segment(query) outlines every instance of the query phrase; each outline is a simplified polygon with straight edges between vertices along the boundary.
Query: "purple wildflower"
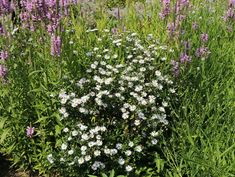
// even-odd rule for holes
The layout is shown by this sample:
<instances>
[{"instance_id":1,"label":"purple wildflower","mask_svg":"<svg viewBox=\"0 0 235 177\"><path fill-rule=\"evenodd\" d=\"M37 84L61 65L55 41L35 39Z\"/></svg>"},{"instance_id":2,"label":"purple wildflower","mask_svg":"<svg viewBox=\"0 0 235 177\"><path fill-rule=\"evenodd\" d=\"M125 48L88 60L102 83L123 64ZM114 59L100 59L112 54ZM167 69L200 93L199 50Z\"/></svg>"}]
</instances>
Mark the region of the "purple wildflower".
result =
<instances>
[{"instance_id":1,"label":"purple wildflower","mask_svg":"<svg viewBox=\"0 0 235 177\"><path fill-rule=\"evenodd\" d=\"M179 74L179 70L180 72L179 67L179 62L178 62L174 60L172 60L171 63L173 67L172 66L172 71L175 77L176 75L176 78Z\"/></svg>"},{"instance_id":2,"label":"purple wildflower","mask_svg":"<svg viewBox=\"0 0 235 177\"><path fill-rule=\"evenodd\" d=\"M203 42L207 42L208 40L208 34L204 33L205 34L201 34L201 39Z\"/></svg>"},{"instance_id":3,"label":"purple wildflower","mask_svg":"<svg viewBox=\"0 0 235 177\"><path fill-rule=\"evenodd\" d=\"M58 56L59 58L61 51L61 40L60 36L58 36L52 35L51 40L51 55L54 56Z\"/></svg>"},{"instance_id":4,"label":"purple wildflower","mask_svg":"<svg viewBox=\"0 0 235 177\"><path fill-rule=\"evenodd\" d=\"M207 56L209 53L209 51L207 47L201 47L197 49L195 55L200 58L204 57L208 57Z\"/></svg>"},{"instance_id":5,"label":"purple wildflower","mask_svg":"<svg viewBox=\"0 0 235 177\"><path fill-rule=\"evenodd\" d=\"M5 31L2 24L0 22L0 35L5 33Z\"/></svg>"},{"instance_id":6,"label":"purple wildflower","mask_svg":"<svg viewBox=\"0 0 235 177\"><path fill-rule=\"evenodd\" d=\"M189 56L185 53L183 53L182 55L181 53L180 60L181 63L186 63L191 62L191 57Z\"/></svg>"},{"instance_id":7,"label":"purple wildflower","mask_svg":"<svg viewBox=\"0 0 235 177\"><path fill-rule=\"evenodd\" d=\"M229 0L229 6L234 7L235 5L235 0Z\"/></svg>"},{"instance_id":8,"label":"purple wildflower","mask_svg":"<svg viewBox=\"0 0 235 177\"><path fill-rule=\"evenodd\" d=\"M195 22L193 22L192 25L193 30L197 30L198 28L198 24Z\"/></svg>"},{"instance_id":9,"label":"purple wildflower","mask_svg":"<svg viewBox=\"0 0 235 177\"><path fill-rule=\"evenodd\" d=\"M118 28L112 28L111 31L113 34L118 34Z\"/></svg>"},{"instance_id":10,"label":"purple wildflower","mask_svg":"<svg viewBox=\"0 0 235 177\"><path fill-rule=\"evenodd\" d=\"M168 32L172 35L175 33L176 29L176 25L173 23L169 23L167 27L168 28Z\"/></svg>"},{"instance_id":11,"label":"purple wildflower","mask_svg":"<svg viewBox=\"0 0 235 177\"><path fill-rule=\"evenodd\" d=\"M0 51L0 60L4 60L5 61L8 57L8 52L6 51Z\"/></svg>"},{"instance_id":12,"label":"purple wildflower","mask_svg":"<svg viewBox=\"0 0 235 177\"><path fill-rule=\"evenodd\" d=\"M7 72L7 70L5 66L4 65L0 65L0 78L4 78Z\"/></svg>"},{"instance_id":13,"label":"purple wildflower","mask_svg":"<svg viewBox=\"0 0 235 177\"><path fill-rule=\"evenodd\" d=\"M35 127L27 126L26 132L27 136L27 137L32 138L32 135L33 137Z\"/></svg>"},{"instance_id":14,"label":"purple wildflower","mask_svg":"<svg viewBox=\"0 0 235 177\"><path fill-rule=\"evenodd\" d=\"M162 0L161 2L163 6L163 8L161 12L160 11L159 15L161 19L165 19L165 17L167 17L170 13L170 0Z\"/></svg>"}]
</instances>

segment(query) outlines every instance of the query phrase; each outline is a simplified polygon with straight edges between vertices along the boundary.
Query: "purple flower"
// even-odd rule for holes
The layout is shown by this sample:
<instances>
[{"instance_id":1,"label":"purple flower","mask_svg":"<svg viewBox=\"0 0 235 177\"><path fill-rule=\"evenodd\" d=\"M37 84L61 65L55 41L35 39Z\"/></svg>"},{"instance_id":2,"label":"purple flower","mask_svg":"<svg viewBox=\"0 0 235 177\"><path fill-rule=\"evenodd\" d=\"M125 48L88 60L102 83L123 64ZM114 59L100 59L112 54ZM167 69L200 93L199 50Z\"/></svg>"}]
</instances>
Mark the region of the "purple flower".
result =
<instances>
[{"instance_id":1,"label":"purple flower","mask_svg":"<svg viewBox=\"0 0 235 177\"><path fill-rule=\"evenodd\" d=\"M60 36L58 36L52 35L51 40L51 54L52 56L56 56L59 57L61 52L61 40Z\"/></svg>"},{"instance_id":2,"label":"purple flower","mask_svg":"<svg viewBox=\"0 0 235 177\"><path fill-rule=\"evenodd\" d=\"M179 74L179 70L180 72L179 67L179 62L178 62L174 60L172 60L171 63L173 67L172 66L172 71L175 77L176 75L176 78Z\"/></svg>"},{"instance_id":3,"label":"purple flower","mask_svg":"<svg viewBox=\"0 0 235 177\"><path fill-rule=\"evenodd\" d=\"M111 31L113 34L118 34L118 28L112 28Z\"/></svg>"},{"instance_id":4,"label":"purple flower","mask_svg":"<svg viewBox=\"0 0 235 177\"><path fill-rule=\"evenodd\" d=\"M169 23L167 27L168 29L168 31L171 35L174 34L175 30L176 32L176 27L174 23Z\"/></svg>"},{"instance_id":5,"label":"purple flower","mask_svg":"<svg viewBox=\"0 0 235 177\"><path fill-rule=\"evenodd\" d=\"M183 53L182 55L181 53L180 60L181 63L186 63L191 62L191 57L189 56L185 53Z\"/></svg>"},{"instance_id":6,"label":"purple flower","mask_svg":"<svg viewBox=\"0 0 235 177\"><path fill-rule=\"evenodd\" d=\"M208 57L207 56L209 53L209 51L207 47L201 47L197 49L195 55L200 58L204 57Z\"/></svg>"},{"instance_id":7,"label":"purple flower","mask_svg":"<svg viewBox=\"0 0 235 177\"><path fill-rule=\"evenodd\" d=\"M4 65L0 65L0 78L3 78L6 74L7 70L5 66Z\"/></svg>"},{"instance_id":8,"label":"purple flower","mask_svg":"<svg viewBox=\"0 0 235 177\"><path fill-rule=\"evenodd\" d=\"M208 34L204 34L206 33L202 34L201 35L201 39L203 42L207 42L208 40Z\"/></svg>"},{"instance_id":9,"label":"purple flower","mask_svg":"<svg viewBox=\"0 0 235 177\"><path fill-rule=\"evenodd\" d=\"M0 35L5 33L5 31L1 23L0 24Z\"/></svg>"},{"instance_id":10,"label":"purple flower","mask_svg":"<svg viewBox=\"0 0 235 177\"><path fill-rule=\"evenodd\" d=\"M27 137L32 138L32 135L33 137L35 127L27 126L26 132L27 136Z\"/></svg>"},{"instance_id":11,"label":"purple flower","mask_svg":"<svg viewBox=\"0 0 235 177\"><path fill-rule=\"evenodd\" d=\"M161 2L163 6L163 9L162 10L159 14L160 18L163 19L169 15L170 13L170 0L162 0Z\"/></svg>"},{"instance_id":12,"label":"purple flower","mask_svg":"<svg viewBox=\"0 0 235 177\"><path fill-rule=\"evenodd\" d=\"M198 28L198 24L195 22L193 22L192 25L193 30L197 30Z\"/></svg>"},{"instance_id":13,"label":"purple flower","mask_svg":"<svg viewBox=\"0 0 235 177\"><path fill-rule=\"evenodd\" d=\"M8 52L6 51L0 51L0 60L4 60L5 61L8 57Z\"/></svg>"},{"instance_id":14,"label":"purple flower","mask_svg":"<svg viewBox=\"0 0 235 177\"><path fill-rule=\"evenodd\" d=\"M230 6L234 7L235 5L235 0L229 0L229 6Z\"/></svg>"}]
</instances>

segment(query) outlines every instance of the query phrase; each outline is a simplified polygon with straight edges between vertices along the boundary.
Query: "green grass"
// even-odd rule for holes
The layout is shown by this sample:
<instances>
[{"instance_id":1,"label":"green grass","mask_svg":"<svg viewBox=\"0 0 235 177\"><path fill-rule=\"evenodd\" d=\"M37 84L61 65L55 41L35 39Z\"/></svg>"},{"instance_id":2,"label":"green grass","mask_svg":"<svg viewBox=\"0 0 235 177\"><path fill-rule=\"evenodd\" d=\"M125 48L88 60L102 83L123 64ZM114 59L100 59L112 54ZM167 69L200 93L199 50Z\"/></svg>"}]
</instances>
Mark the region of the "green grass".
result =
<instances>
[{"instance_id":1,"label":"green grass","mask_svg":"<svg viewBox=\"0 0 235 177\"><path fill-rule=\"evenodd\" d=\"M163 42L175 49L174 54L167 55L167 62L178 57L182 51L182 47L180 41L190 40L193 49L189 54L194 54L195 48L200 46L199 38L201 33L208 33L209 37L208 46L211 52L209 58L204 61L194 58L190 66L184 68L181 75L174 81L178 86L178 101L171 105L173 109L169 132L169 136L165 138L162 147L164 166L165 168L161 171L162 176L171 177L231 177L235 176L235 76L235 37L234 32L227 32L225 24L221 18L225 13L226 3L222 1L217 1L208 6L215 9L215 13L208 12L207 7L200 4L202 0L194 0L192 3L200 9L190 16L182 26L186 31L185 35L180 39L169 39L166 30L167 23L158 19L159 3L152 6L144 5L144 16L138 16L131 3L127 8L127 14L122 20L109 19L104 11L98 11L95 15L96 17L94 26L101 30L116 27L122 31L124 26L128 30L137 33L143 37L150 33ZM97 36L102 34L90 33L86 33L87 27L87 20L80 18L71 20L72 25L65 28L69 30L74 29L74 33L62 32L63 44L63 50L61 58L53 59L50 55L48 48L50 39L46 37L45 45L37 45L37 34L32 34L33 42L24 41L18 42L22 39L19 35L12 44L12 51L16 57L8 64L14 66L17 72L21 71L21 73L11 72L11 77L16 84L4 93L5 85L2 86L1 97L15 91L19 94L23 93L26 95L21 95L25 100L30 95L32 100L45 99L49 97L42 96L44 92L50 92L50 89L56 89L61 88L59 84L64 75L68 75L75 76L82 75L85 67L92 62L86 57L86 53L91 48L95 46L99 47L103 46L97 40ZM30 106L34 103L27 99L22 103L14 103L14 100L7 100L12 107L21 105L26 110L28 105L33 110L41 111L35 119L48 115L48 109L42 114L40 105L43 104L39 102L34 106ZM199 30L195 32L191 30L191 23L196 20L199 24ZM25 54L20 56L21 50L17 48L26 48ZM44 120L39 120L47 122L51 116ZM72 51L77 51L76 56ZM25 114L16 112L13 114ZM73 45L68 44L73 41ZM27 113L28 117L32 113ZM157 171L156 167L153 171ZM27 33L25 37L28 38Z\"/></svg>"}]
</instances>

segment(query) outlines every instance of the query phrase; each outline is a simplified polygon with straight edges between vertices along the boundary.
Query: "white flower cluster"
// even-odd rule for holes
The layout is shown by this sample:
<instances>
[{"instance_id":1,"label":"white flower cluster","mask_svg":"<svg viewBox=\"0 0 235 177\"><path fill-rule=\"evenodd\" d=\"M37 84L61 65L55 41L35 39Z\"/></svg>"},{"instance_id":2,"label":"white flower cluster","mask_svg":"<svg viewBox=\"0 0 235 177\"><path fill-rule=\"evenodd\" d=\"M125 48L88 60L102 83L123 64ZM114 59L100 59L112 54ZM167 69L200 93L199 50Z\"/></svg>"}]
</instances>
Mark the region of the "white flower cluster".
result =
<instances>
[{"instance_id":1,"label":"white flower cluster","mask_svg":"<svg viewBox=\"0 0 235 177\"><path fill-rule=\"evenodd\" d=\"M136 33L133 33L126 36L112 36L109 38L110 42L110 48L102 48L95 47L89 55L94 61L87 70L85 76L76 82L77 89L70 93L62 90L59 96L61 107L59 111L61 115L61 119L66 127L63 131L65 136L61 145L61 163L77 166L86 165L87 168L97 171L112 165L116 165L128 172L132 171L135 167L135 163L136 159L144 158L148 153L148 147L157 145L158 141L158 137L168 125L167 119L169 111L168 105L170 100L170 95L174 93L173 82L161 72L157 61L163 61L159 51L163 46L158 46L157 41L152 40L150 45L144 46ZM121 54L119 49L126 49L121 52ZM50 162L53 157L49 156Z\"/></svg>"}]
</instances>

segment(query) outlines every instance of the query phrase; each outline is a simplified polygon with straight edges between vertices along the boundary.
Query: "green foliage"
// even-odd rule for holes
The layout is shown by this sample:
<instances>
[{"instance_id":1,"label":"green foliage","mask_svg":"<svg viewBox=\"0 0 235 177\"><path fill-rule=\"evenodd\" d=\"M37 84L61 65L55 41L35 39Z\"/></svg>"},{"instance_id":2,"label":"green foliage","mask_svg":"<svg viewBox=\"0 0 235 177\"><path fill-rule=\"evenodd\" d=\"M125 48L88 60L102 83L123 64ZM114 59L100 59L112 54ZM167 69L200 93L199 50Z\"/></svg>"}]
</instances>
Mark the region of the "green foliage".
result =
<instances>
[{"instance_id":1,"label":"green foliage","mask_svg":"<svg viewBox=\"0 0 235 177\"><path fill-rule=\"evenodd\" d=\"M125 1L121 0L113 1L100 1L93 5L80 4L72 9L70 18L65 18L61 23L62 31L57 33L62 37L62 52L60 57L51 57L50 52L50 43L51 37L46 33L44 27L37 28L34 32L20 27L13 32L10 16L5 17L1 16L1 22L9 34L5 35L0 34L0 51L7 50L9 54L9 58L6 62L0 61L8 69L6 79L0 78L0 152L6 154L17 168L28 171L31 175L35 172L45 176L60 176L57 169L62 167L58 163L51 164L48 160L48 154L61 147L64 126L61 122L61 116L58 112L60 104L56 95L62 88L71 91L76 78L87 77L86 70L95 59L87 55L95 47L106 49L110 44L109 38L99 41L106 33L96 31L113 30L118 37L124 30L136 32L148 47L149 41L145 40L151 32L153 38L162 43L166 43L174 52L159 51L155 56L156 62L166 74L170 74L170 60L179 61L180 56L185 50L184 42L189 40L190 48L186 53L192 57L191 63L185 65L180 63L180 73L174 82L177 89L177 102L172 102L170 110L172 109L169 129L159 139L163 143L159 145L158 154L152 153L153 162L146 164L141 160L134 172L126 176L167 177L197 176L228 177L235 175L235 139L234 135L235 99L235 75L234 34L233 30L235 24L231 19L225 22L220 18L226 14L227 2L223 1L206 2L201 0L191 1L192 6L184 12L186 17L180 25L179 31L182 35L170 37L166 27L177 17L172 14L163 20L159 19L159 13L162 7L159 1L135 5L135 1ZM124 177L123 173L119 175L120 170L110 166L111 170L95 175L105 177ZM195 51L202 46L208 47L210 54L204 58L195 57ZM121 19L116 19L112 13L107 13L106 8L111 9L118 7L122 11L123 15ZM110 60L110 64L125 63L125 55L118 58ZM28 137L26 133L27 126L36 127L32 138ZM209 39L207 43L202 43L199 36L203 33L208 33ZM192 30L192 22L198 23L198 30ZM95 28L99 29L89 33L85 31ZM160 55L164 58L165 62L159 60ZM88 174L87 168L82 172ZM96 177L92 173L89 177ZM125 46L121 51L126 51ZM72 170L71 175L76 174ZM66 172L63 176L69 176ZM94 121L99 118L93 117Z\"/></svg>"}]
</instances>

